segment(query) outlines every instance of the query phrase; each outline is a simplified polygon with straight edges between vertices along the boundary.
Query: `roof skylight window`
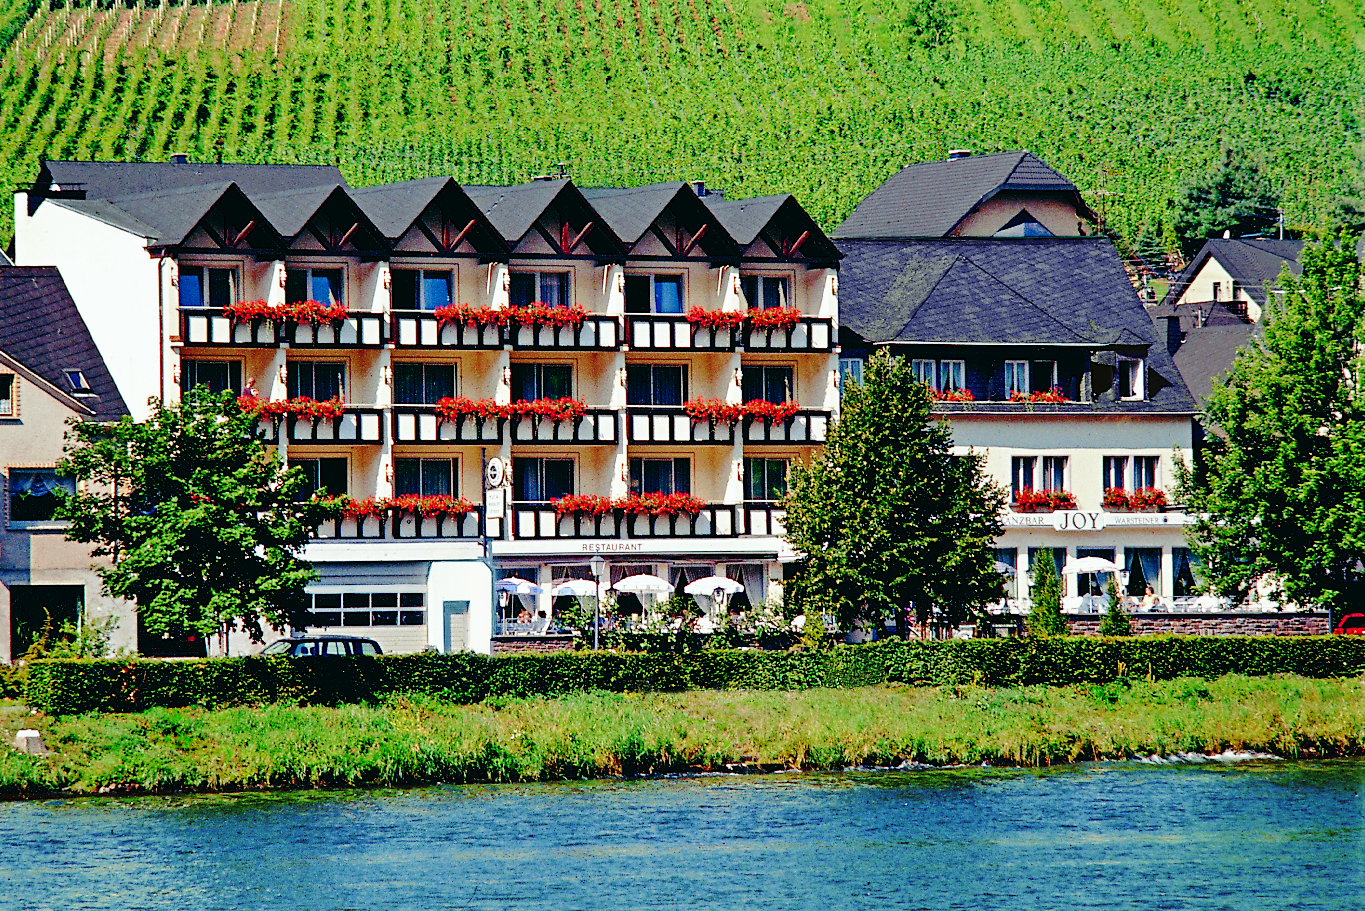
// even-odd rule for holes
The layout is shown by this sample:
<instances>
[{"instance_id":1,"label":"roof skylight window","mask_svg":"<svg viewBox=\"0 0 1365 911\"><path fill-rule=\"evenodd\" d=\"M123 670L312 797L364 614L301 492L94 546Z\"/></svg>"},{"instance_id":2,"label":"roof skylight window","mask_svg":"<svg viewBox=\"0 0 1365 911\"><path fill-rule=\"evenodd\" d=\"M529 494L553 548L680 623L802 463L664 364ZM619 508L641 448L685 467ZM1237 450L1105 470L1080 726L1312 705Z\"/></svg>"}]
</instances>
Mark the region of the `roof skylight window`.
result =
<instances>
[{"instance_id":1,"label":"roof skylight window","mask_svg":"<svg viewBox=\"0 0 1365 911\"><path fill-rule=\"evenodd\" d=\"M65 376L73 391L78 392L91 392L93 391L82 370L65 370Z\"/></svg>"}]
</instances>

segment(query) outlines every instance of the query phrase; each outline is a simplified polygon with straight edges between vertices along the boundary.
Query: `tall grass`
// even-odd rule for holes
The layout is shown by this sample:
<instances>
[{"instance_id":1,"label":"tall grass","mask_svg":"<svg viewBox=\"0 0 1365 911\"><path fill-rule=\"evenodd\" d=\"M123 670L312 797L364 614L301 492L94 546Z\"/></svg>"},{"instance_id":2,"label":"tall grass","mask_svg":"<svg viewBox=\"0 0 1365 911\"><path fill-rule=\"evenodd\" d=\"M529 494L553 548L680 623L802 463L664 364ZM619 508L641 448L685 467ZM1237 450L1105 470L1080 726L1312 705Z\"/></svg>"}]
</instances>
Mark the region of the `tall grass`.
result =
<instances>
[{"instance_id":1,"label":"tall grass","mask_svg":"<svg viewBox=\"0 0 1365 911\"><path fill-rule=\"evenodd\" d=\"M1286 757L1362 755L1365 738L1365 681L1227 676L1218 680L1126 681L1091 687L987 689L968 686L937 689L886 687L788 692L701 691L676 694L582 694L553 699L507 699L460 707L428 698L399 697L369 706L153 710L137 715L88 715L57 720L28 716L0 720L0 735L12 739L14 726L37 724L55 754L41 759L0 751L0 794L200 791L630 776L744 766L765 769L825 769L902 763L1037 765L1153 754L1257 749Z\"/></svg>"}]
</instances>

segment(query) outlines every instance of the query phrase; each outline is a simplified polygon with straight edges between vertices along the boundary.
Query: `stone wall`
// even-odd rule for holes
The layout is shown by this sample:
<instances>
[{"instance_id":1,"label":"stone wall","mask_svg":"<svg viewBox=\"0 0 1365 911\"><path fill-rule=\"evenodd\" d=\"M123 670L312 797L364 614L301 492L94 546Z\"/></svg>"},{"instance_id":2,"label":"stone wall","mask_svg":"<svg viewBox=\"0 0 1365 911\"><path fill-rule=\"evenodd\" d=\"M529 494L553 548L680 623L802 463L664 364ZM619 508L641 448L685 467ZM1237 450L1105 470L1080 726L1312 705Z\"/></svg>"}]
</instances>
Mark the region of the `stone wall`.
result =
<instances>
[{"instance_id":1,"label":"stone wall","mask_svg":"<svg viewBox=\"0 0 1365 911\"><path fill-rule=\"evenodd\" d=\"M576 637L569 635L519 636L494 636L491 641L491 650L493 655L524 653L544 653L571 650L575 647Z\"/></svg>"},{"instance_id":2,"label":"stone wall","mask_svg":"<svg viewBox=\"0 0 1365 911\"><path fill-rule=\"evenodd\" d=\"M1283 636L1329 635L1328 615L1324 612L1287 614L1273 613L1240 613L1224 614L1190 613L1129 614L1134 635L1245 636L1270 635ZM1068 615L1066 619L1071 633L1079 635L1098 635L1101 615Z\"/></svg>"}]
</instances>

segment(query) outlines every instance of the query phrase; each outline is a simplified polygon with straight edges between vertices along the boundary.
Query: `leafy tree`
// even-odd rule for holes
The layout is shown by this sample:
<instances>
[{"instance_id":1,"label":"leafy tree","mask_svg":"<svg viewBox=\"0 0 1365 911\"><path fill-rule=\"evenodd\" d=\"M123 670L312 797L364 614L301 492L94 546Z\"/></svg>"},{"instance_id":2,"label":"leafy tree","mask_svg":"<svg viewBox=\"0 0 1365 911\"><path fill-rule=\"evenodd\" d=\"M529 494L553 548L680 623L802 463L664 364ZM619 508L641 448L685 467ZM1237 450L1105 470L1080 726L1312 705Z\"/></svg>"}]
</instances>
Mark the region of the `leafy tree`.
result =
<instances>
[{"instance_id":1,"label":"leafy tree","mask_svg":"<svg viewBox=\"0 0 1365 911\"><path fill-rule=\"evenodd\" d=\"M1061 612L1061 582L1051 551L1040 550L1035 562L1031 592L1031 610L1025 621L1029 634L1036 636L1064 636L1068 634L1068 628Z\"/></svg>"},{"instance_id":2,"label":"leafy tree","mask_svg":"<svg viewBox=\"0 0 1365 911\"><path fill-rule=\"evenodd\" d=\"M1280 200L1268 181L1262 176L1255 163L1239 152L1225 148L1218 162L1209 170L1184 184L1176 201L1173 226L1179 238L1183 254L1188 258L1194 255L1207 238L1221 237L1226 230L1236 237L1263 232L1276 224Z\"/></svg>"},{"instance_id":3,"label":"leafy tree","mask_svg":"<svg viewBox=\"0 0 1365 911\"><path fill-rule=\"evenodd\" d=\"M785 499L787 537L797 551L806 555L797 578L787 585L788 602L802 606L808 618L828 607L846 629L859 617L877 622L893 616L903 633L905 611L913 604L922 620L932 603L946 610L949 622L961 622L973 607L1000 599L1002 579L995 571L989 545L999 533L1004 494L984 476L980 455L952 456L948 423L932 419L929 390L914 378L909 363L880 352L867 362L863 383L848 382L844 389L841 416L829 433L825 450L808 462L793 464Z\"/></svg>"},{"instance_id":4,"label":"leafy tree","mask_svg":"<svg viewBox=\"0 0 1365 911\"><path fill-rule=\"evenodd\" d=\"M111 565L97 567L107 594L134 600L146 629L153 634L191 628L207 636L238 625L260 641L263 621L276 626L305 626L305 585L317 577L300 554L314 527L334 509L316 498L299 501L306 479L298 469L289 470L256 436L257 418L244 413L230 395L214 397L201 387L188 393L177 407L153 401L153 415L141 424L128 417L112 425L73 421L61 470L81 481L76 494L64 497L57 514L70 521L68 539L95 544L93 555L114 557Z\"/></svg>"},{"instance_id":5,"label":"leafy tree","mask_svg":"<svg viewBox=\"0 0 1365 911\"><path fill-rule=\"evenodd\" d=\"M1307 244L1301 256L1302 276L1281 275L1284 294L1270 297L1263 334L1241 350L1226 378L1214 385L1202 418L1208 430L1199 473L1180 465L1180 495L1199 519L1188 535L1214 587L1224 594L1242 594L1258 583L1269 584L1294 603L1322 605L1334 610L1365 600L1365 406L1361 345L1365 340L1365 303L1361 289L1361 265L1354 253L1356 238L1345 232L1334 242Z\"/></svg>"},{"instance_id":6,"label":"leafy tree","mask_svg":"<svg viewBox=\"0 0 1365 911\"><path fill-rule=\"evenodd\" d=\"M1100 634L1106 636L1132 636L1132 630L1131 621L1121 606L1121 598L1115 575L1111 573L1106 589L1106 594L1109 602L1105 615L1101 618L1100 627Z\"/></svg>"},{"instance_id":7,"label":"leafy tree","mask_svg":"<svg viewBox=\"0 0 1365 911\"><path fill-rule=\"evenodd\" d=\"M959 9L952 0L911 0L906 10L902 27L913 58L915 49L937 47L952 41L958 28Z\"/></svg>"}]
</instances>

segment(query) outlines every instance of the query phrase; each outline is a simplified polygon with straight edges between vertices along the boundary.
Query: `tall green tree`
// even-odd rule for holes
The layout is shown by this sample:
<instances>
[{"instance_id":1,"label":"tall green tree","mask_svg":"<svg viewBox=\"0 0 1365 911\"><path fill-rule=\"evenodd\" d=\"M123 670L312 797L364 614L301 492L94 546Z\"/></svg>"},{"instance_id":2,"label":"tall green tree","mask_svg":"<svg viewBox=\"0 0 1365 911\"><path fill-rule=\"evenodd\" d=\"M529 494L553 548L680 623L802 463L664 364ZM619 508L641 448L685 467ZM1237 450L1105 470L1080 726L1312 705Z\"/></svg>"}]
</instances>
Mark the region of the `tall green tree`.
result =
<instances>
[{"instance_id":1,"label":"tall green tree","mask_svg":"<svg viewBox=\"0 0 1365 911\"><path fill-rule=\"evenodd\" d=\"M1030 598L1032 603L1030 612L1025 619L1026 626L1030 634L1036 636L1066 636L1069 631L1061 609L1062 588L1054 557L1049 549L1038 550L1035 561Z\"/></svg>"},{"instance_id":2,"label":"tall green tree","mask_svg":"<svg viewBox=\"0 0 1365 911\"><path fill-rule=\"evenodd\" d=\"M1173 225L1185 257L1192 257L1208 238L1221 237L1226 230L1236 237L1267 231L1277 224L1280 201L1278 195L1252 159L1237 150L1225 148L1215 166L1183 184L1176 202Z\"/></svg>"},{"instance_id":3,"label":"tall green tree","mask_svg":"<svg viewBox=\"0 0 1365 911\"><path fill-rule=\"evenodd\" d=\"M862 383L846 382L839 421L831 428L824 451L807 462L792 465L785 503L787 539L806 559L789 590L793 599L808 605L806 613L829 607L846 626L856 618L880 621L893 616L902 630L905 611L913 604L922 620L931 605L939 606L953 623L966 618L974 608L1002 597L1002 579L994 569L990 543L999 533L1005 494L985 477L981 455L951 455L951 432L946 422L932 418L929 389L915 379L909 363L880 352L867 362Z\"/></svg>"},{"instance_id":4,"label":"tall green tree","mask_svg":"<svg viewBox=\"0 0 1365 911\"><path fill-rule=\"evenodd\" d=\"M93 555L113 557L111 564L96 567L108 595L134 600L145 628L153 634L192 629L208 637L225 628L243 628L259 642L263 624L305 626L305 586L317 576L300 554L314 527L334 509L317 499L299 500L307 480L299 469L289 470L257 436L258 419L243 412L230 395L214 397L201 387L172 407L153 400L153 414L143 423L127 417L112 425L73 421L61 470L79 481L77 494L65 497L57 514L70 522L68 539L94 544Z\"/></svg>"},{"instance_id":5,"label":"tall green tree","mask_svg":"<svg viewBox=\"0 0 1365 911\"><path fill-rule=\"evenodd\" d=\"M1365 599L1365 408L1365 366L1360 355L1365 338L1365 298L1361 289L1361 265L1355 254L1356 238L1344 232L1334 241L1306 245L1301 257L1302 276L1281 275L1284 294L1270 296L1263 334L1241 350L1226 378L1214 385L1202 418L1209 431L1198 472L1181 466L1180 495L1199 519L1188 534L1212 585L1222 593L1241 595L1257 583L1273 585L1287 600L1337 610Z\"/></svg>"},{"instance_id":6,"label":"tall green tree","mask_svg":"<svg viewBox=\"0 0 1365 911\"><path fill-rule=\"evenodd\" d=\"M1105 615L1101 618L1099 630L1101 635L1108 636L1132 636L1132 623L1120 604L1122 599L1115 574L1110 574L1106 589L1108 603Z\"/></svg>"}]
</instances>

